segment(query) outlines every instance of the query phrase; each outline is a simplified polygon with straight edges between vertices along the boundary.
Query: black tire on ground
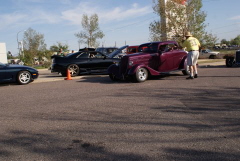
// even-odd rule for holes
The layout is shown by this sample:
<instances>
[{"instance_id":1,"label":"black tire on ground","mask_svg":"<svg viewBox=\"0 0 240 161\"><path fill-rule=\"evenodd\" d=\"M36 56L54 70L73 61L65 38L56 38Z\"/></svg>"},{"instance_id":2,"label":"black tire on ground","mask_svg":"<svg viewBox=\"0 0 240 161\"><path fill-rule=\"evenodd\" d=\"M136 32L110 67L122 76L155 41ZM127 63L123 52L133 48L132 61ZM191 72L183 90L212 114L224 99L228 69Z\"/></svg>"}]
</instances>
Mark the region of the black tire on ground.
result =
<instances>
[{"instance_id":1,"label":"black tire on ground","mask_svg":"<svg viewBox=\"0 0 240 161\"><path fill-rule=\"evenodd\" d=\"M148 78L148 73L147 69L143 68L139 68L136 72L135 77L136 81L139 82L143 82L147 80Z\"/></svg>"},{"instance_id":2,"label":"black tire on ground","mask_svg":"<svg viewBox=\"0 0 240 161\"><path fill-rule=\"evenodd\" d=\"M234 58L232 57L227 57L226 60L226 66L228 67L232 67L234 63Z\"/></svg>"},{"instance_id":3,"label":"black tire on ground","mask_svg":"<svg viewBox=\"0 0 240 161\"><path fill-rule=\"evenodd\" d=\"M61 72L61 74L64 78L65 77L67 76L66 72Z\"/></svg>"},{"instance_id":4,"label":"black tire on ground","mask_svg":"<svg viewBox=\"0 0 240 161\"><path fill-rule=\"evenodd\" d=\"M22 85L25 85L31 82L32 81L32 77L30 72L26 71L20 71L17 76L17 82Z\"/></svg>"},{"instance_id":5,"label":"black tire on ground","mask_svg":"<svg viewBox=\"0 0 240 161\"><path fill-rule=\"evenodd\" d=\"M74 64L70 64L72 65L69 65L67 69L70 70L70 73L72 77L78 76L80 71L79 67L77 66L79 65ZM66 70L66 72L67 72L67 71Z\"/></svg>"},{"instance_id":6,"label":"black tire on ground","mask_svg":"<svg viewBox=\"0 0 240 161\"><path fill-rule=\"evenodd\" d=\"M116 75L110 74L109 75L110 79L113 81L118 81L119 79L114 76Z\"/></svg>"},{"instance_id":7,"label":"black tire on ground","mask_svg":"<svg viewBox=\"0 0 240 161\"><path fill-rule=\"evenodd\" d=\"M185 75L190 75L190 70L189 66L186 65L184 68L186 69L181 71L183 72L182 73Z\"/></svg>"},{"instance_id":8,"label":"black tire on ground","mask_svg":"<svg viewBox=\"0 0 240 161\"><path fill-rule=\"evenodd\" d=\"M210 54L209 59L216 59L216 55L211 55Z\"/></svg>"}]
</instances>

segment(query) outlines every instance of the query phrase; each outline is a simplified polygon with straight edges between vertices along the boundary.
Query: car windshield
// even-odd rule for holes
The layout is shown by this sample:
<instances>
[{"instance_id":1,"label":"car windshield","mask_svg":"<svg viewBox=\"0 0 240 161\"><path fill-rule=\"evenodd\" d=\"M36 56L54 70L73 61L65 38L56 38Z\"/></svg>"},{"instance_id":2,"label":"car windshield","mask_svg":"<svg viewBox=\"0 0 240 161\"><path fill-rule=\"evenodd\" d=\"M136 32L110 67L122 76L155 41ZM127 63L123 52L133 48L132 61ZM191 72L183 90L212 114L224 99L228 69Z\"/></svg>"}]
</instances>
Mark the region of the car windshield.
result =
<instances>
[{"instance_id":1,"label":"car windshield","mask_svg":"<svg viewBox=\"0 0 240 161\"><path fill-rule=\"evenodd\" d=\"M140 46L139 45L138 51L141 52L155 53L158 52L158 43L147 43L149 44L144 44Z\"/></svg>"},{"instance_id":2,"label":"car windshield","mask_svg":"<svg viewBox=\"0 0 240 161\"><path fill-rule=\"evenodd\" d=\"M122 50L123 50L128 47L128 45L124 45L126 46L123 46L114 51L108 55L109 58L113 58L122 52Z\"/></svg>"}]
</instances>

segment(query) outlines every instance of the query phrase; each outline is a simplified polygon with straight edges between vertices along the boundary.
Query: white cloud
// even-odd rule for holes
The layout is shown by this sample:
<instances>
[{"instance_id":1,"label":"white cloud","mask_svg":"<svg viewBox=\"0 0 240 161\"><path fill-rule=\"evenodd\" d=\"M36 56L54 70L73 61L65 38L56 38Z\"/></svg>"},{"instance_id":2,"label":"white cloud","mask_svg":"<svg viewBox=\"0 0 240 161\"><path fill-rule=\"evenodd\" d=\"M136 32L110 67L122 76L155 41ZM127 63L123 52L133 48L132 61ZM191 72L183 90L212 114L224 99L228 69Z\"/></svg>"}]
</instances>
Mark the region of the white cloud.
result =
<instances>
[{"instance_id":1,"label":"white cloud","mask_svg":"<svg viewBox=\"0 0 240 161\"><path fill-rule=\"evenodd\" d=\"M13 25L15 26L20 23L26 19L27 15L23 14L14 13L10 14L5 14L0 16L0 22L5 22L1 24L0 29L7 28Z\"/></svg>"},{"instance_id":2,"label":"white cloud","mask_svg":"<svg viewBox=\"0 0 240 161\"><path fill-rule=\"evenodd\" d=\"M40 24L38 23L43 24L55 24L61 21L60 15L59 17L57 14L51 13L41 10L35 10L33 11L32 12L32 16L29 16L29 21L32 21L33 23Z\"/></svg>"},{"instance_id":3,"label":"white cloud","mask_svg":"<svg viewBox=\"0 0 240 161\"><path fill-rule=\"evenodd\" d=\"M230 18L230 20L239 20L240 18L240 16L237 16Z\"/></svg>"},{"instance_id":4,"label":"white cloud","mask_svg":"<svg viewBox=\"0 0 240 161\"><path fill-rule=\"evenodd\" d=\"M153 12L152 11L151 6L146 6L141 8L137 3L132 4L129 8L117 7L114 8L109 10L109 9L97 7L92 7L96 5L94 5L88 2L83 2L85 3L80 3L76 8L62 12L62 18L69 21L73 24L77 24L80 25L81 23L82 15L84 14L91 15L95 13L98 15L101 24L102 23L108 23L114 21L123 21L127 19L131 19L148 14Z\"/></svg>"}]
</instances>

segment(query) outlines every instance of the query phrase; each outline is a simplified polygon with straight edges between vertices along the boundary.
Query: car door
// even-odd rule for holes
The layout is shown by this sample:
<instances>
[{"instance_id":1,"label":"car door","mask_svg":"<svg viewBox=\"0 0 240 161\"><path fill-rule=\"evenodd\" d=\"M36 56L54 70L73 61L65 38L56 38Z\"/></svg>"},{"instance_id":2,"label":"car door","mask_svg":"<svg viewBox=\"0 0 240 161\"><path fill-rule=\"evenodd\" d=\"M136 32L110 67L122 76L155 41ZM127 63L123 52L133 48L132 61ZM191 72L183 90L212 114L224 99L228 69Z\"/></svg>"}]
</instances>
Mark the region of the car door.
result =
<instances>
[{"instance_id":1,"label":"car door","mask_svg":"<svg viewBox=\"0 0 240 161\"><path fill-rule=\"evenodd\" d=\"M203 49L202 51L201 49L200 56L200 57L204 58L208 58L210 55L209 50L207 50Z\"/></svg>"},{"instance_id":2,"label":"car door","mask_svg":"<svg viewBox=\"0 0 240 161\"><path fill-rule=\"evenodd\" d=\"M97 70L101 71L106 70L112 63L113 65L113 60L110 58L109 58L105 55L99 52L90 52L90 55L91 55L95 55L92 57L90 56L89 60L88 59L88 63L92 71Z\"/></svg>"},{"instance_id":3,"label":"car door","mask_svg":"<svg viewBox=\"0 0 240 161\"><path fill-rule=\"evenodd\" d=\"M68 60L69 62L69 64L76 64L78 65L80 69L86 69L90 68L88 63L89 57L89 52L85 51L87 52L82 52L77 55L75 56L77 57L73 57Z\"/></svg>"},{"instance_id":4,"label":"car door","mask_svg":"<svg viewBox=\"0 0 240 161\"><path fill-rule=\"evenodd\" d=\"M174 52L173 48L171 44L162 44L164 45L160 45L159 49L161 52L160 58L160 62L159 71L162 72L168 72L174 70L174 58L176 55L175 50Z\"/></svg>"},{"instance_id":5,"label":"car door","mask_svg":"<svg viewBox=\"0 0 240 161\"><path fill-rule=\"evenodd\" d=\"M160 56L160 62L159 71L162 72L168 72L176 70L178 70L178 69L183 57L186 53L182 52L180 52L177 45L173 43L169 44L166 44L159 47L162 53Z\"/></svg>"}]
</instances>

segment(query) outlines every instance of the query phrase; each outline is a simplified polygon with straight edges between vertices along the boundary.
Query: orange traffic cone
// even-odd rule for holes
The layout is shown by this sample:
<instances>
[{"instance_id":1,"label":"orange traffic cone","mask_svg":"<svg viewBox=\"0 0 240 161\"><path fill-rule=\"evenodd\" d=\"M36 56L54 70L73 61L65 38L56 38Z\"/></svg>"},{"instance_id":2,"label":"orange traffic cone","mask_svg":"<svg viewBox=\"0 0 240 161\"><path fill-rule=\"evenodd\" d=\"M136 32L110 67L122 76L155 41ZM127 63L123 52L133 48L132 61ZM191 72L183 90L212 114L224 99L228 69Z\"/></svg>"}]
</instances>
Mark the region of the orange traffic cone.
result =
<instances>
[{"instance_id":1,"label":"orange traffic cone","mask_svg":"<svg viewBox=\"0 0 240 161\"><path fill-rule=\"evenodd\" d=\"M67 69L67 78L64 79L67 80L72 80L71 76L70 71L71 70Z\"/></svg>"}]
</instances>

